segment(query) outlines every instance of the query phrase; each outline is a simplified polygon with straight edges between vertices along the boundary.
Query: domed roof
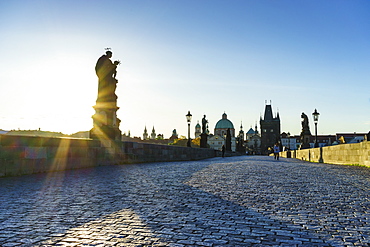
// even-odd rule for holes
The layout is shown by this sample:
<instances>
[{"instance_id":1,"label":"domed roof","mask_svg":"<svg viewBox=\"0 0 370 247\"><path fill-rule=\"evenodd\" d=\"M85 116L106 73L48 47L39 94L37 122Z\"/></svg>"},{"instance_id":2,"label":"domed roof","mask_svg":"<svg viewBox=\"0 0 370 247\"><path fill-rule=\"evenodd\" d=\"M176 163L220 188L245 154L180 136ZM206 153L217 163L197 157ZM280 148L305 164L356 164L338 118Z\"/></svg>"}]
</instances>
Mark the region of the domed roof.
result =
<instances>
[{"instance_id":1,"label":"domed roof","mask_svg":"<svg viewBox=\"0 0 370 247\"><path fill-rule=\"evenodd\" d=\"M222 120L221 118L216 124L215 129L226 129L231 128L229 129L234 129L233 123L231 121L227 119L227 116L225 112L222 116Z\"/></svg>"}]
</instances>

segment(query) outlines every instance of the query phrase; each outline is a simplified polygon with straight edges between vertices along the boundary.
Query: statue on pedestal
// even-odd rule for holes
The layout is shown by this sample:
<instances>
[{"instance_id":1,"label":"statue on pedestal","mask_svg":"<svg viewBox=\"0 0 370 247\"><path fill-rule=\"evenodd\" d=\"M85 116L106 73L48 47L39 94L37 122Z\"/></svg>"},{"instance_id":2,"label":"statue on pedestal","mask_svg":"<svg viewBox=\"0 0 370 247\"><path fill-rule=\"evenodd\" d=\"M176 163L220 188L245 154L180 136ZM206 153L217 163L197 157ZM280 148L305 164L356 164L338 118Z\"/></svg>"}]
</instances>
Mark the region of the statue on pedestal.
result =
<instances>
[{"instance_id":1,"label":"statue on pedestal","mask_svg":"<svg viewBox=\"0 0 370 247\"><path fill-rule=\"evenodd\" d=\"M309 123L307 115L304 113L301 114L302 122L302 130L300 135L301 145L301 149L310 148L310 144L311 133L309 127Z\"/></svg>"},{"instance_id":2,"label":"statue on pedestal","mask_svg":"<svg viewBox=\"0 0 370 247\"><path fill-rule=\"evenodd\" d=\"M118 119L116 113L119 108L117 105L117 96L115 93L117 81L116 77L117 71L117 66L121 63L118 60L113 62L111 61L112 53L108 47L105 55L102 55L98 60L95 67L96 74L98 78L98 94L96 104L93 108L95 109L95 113L93 116L93 128L90 132L90 138L97 139L121 140L121 132L119 129L120 119Z\"/></svg>"},{"instance_id":3,"label":"statue on pedestal","mask_svg":"<svg viewBox=\"0 0 370 247\"><path fill-rule=\"evenodd\" d=\"M208 136L207 131L207 127L208 121L206 119L206 115L204 115L204 117L202 119L202 132L200 136L201 136L200 145L201 148L207 148L207 138Z\"/></svg>"},{"instance_id":4,"label":"statue on pedestal","mask_svg":"<svg viewBox=\"0 0 370 247\"><path fill-rule=\"evenodd\" d=\"M206 115L204 115L204 117L202 119L202 132L203 134L207 134L207 126L208 120L206 120Z\"/></svg>"}]
</instances>

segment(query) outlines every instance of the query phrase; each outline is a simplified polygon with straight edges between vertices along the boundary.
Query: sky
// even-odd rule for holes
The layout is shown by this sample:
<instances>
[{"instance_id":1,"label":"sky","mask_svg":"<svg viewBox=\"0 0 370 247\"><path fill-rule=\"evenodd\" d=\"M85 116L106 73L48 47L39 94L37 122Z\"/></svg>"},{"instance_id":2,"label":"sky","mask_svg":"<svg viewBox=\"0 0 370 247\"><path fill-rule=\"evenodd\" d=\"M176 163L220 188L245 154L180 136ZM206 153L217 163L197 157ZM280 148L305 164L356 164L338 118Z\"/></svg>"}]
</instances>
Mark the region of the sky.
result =
<instances>
[{"instance_id":1,"label":"sky","mask_svg":"<svg viewBox=\"0 0 370 247\"><path fill-rule=\"evenodd\" d=\"M185 115L190 111L193 116L191 124L191 136L197 123L206 115L211 133L224 112L233 123L237 133L242 123L245 131L259 123L260 118L264 113L265 105L271 103L275 115L278 111L281 121L281 130L299 136L301 129L301 112L308 114L312 133L314 128L312 113L316 108L319 113L318 134L325 134L370 132L370 1L364 0L227 0L143 0L127 1L65 0L61 1L47 0L0 0L0 129L37 129L61 132L68 134L91 129L97 92L98 81L94 69L97 59L106 52L104 48L111 47L113 54L112 60L121 60L117 75L118 116L122 121L120 126L121 132L141 137L145 127L169 138L175 128L179 135L187 136L187 124Z\"/></svg>"}]
</instances>

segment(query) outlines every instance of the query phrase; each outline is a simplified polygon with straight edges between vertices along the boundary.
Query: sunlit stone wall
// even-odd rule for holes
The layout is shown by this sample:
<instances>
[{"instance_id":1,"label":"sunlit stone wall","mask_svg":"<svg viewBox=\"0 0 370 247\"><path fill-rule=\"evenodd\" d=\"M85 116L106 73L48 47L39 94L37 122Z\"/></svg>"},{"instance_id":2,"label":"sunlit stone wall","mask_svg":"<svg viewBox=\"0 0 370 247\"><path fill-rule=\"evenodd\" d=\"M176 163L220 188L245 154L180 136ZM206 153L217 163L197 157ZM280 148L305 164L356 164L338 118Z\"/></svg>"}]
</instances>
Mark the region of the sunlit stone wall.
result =
<instances>
[{"instance_id":1,"label":"sunlit stone wall","mask_svg":"<svg viewBox=\"0 0 370 247\"><path fill-rule=\"evenodd\" d=\"M0 176L13 176L29 174L59 171L92 167L96 166L151 162L160 162L190 160L196 160L208 158L215 156L215 151L211 149L192 148L131 142L126 142L103 140L60 138L52 138L25 136L14 136L0 135Z\"/></svg>"},{"instance_id":2,"label":"sunlit stone wall","mask_svg":"<svg viewBox=\"0 0 370 247\"><path fill-rule=\"evenodd\" d=\"M336 164L340 164L361 165L370 166L370 141L359 142L361 143L347 144L343 144L319 148L315 148L298 150L291 151L290 154L291 158L295 158L308 161L314 162L318 162ZM281 155L283 158L289 156L289 152L282 152Z\"/></svg>"}]
</instances>

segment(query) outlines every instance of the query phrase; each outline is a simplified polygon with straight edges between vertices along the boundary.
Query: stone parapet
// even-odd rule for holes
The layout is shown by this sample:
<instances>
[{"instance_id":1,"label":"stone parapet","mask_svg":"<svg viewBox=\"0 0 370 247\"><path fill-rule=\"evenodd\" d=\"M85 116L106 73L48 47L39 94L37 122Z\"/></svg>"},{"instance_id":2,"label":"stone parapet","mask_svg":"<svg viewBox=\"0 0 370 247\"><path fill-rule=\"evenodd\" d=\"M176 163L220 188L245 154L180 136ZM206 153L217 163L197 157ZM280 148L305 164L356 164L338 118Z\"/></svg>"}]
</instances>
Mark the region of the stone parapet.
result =
<instances>
[{"instance_id":1,"label":"stone parapet","mask_svg":"<svg viewBox=\"0 0 370 247\"><path fill-rule=\"evenodd\" d=\"M204 149L152 144L142 143L113 141L109 140L102 140L63 138L49 138L41 137L0 135L0 177L5 176L13 176L37 173L58 171L91 167L106 165L127 164L134 163L197 160L215 157L215 151L211 149Z\"/></svg>"},{"instance_id":2,"label":"stone parapet","mask_svg":"<svg viewBox=\"0 0 370 247\"><path fill-rule=\"evenodd\" d=\"M370 141L364 141L364 142L349 144L343 144L332 146L328 146L319 148L315 148L289 151L281 152L281 157L289 157L312 162L328 163L335 164L358 165L364 165L370 167Z\"/></svg>"}]
</instances>

